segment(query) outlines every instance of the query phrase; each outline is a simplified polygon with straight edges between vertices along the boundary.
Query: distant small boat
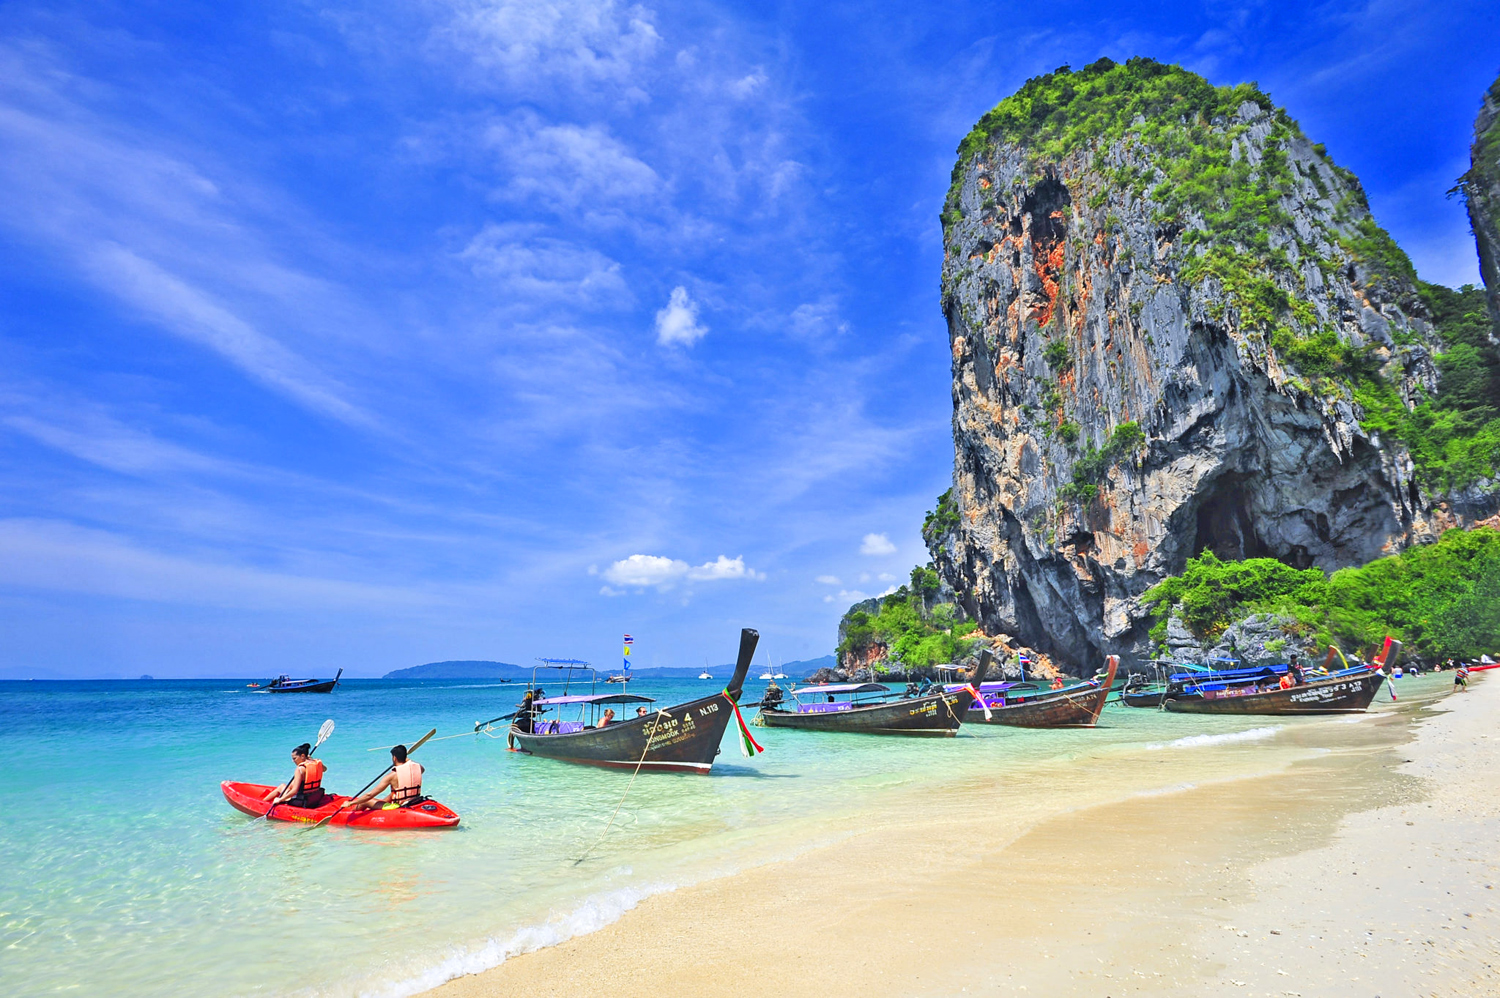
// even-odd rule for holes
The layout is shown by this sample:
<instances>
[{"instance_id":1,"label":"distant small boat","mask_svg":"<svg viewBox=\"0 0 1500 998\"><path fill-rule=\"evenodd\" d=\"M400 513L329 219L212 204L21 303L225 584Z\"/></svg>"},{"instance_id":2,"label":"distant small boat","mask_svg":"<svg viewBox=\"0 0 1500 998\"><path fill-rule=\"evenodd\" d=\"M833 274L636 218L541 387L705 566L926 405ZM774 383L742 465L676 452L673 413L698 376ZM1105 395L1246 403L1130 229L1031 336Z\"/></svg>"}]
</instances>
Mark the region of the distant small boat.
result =
<instances>
[{"instance_id":1,"label":"distant small boat","mask_svg":"<svg viewBox=\"0 0 1500 998\"><path fill-rule=\"evenodd\" d=\"M338 684L342 673L341 668L333 680L324 681L313 679L292 679L286 675L282 675L259 691L263 693L331 693Z\"/></svg>"},{"instance_id":2,"label":"distant small boat","mask_svg":"<svg viewBox=\"0 0 1500 998\"><path fill-rule=\"evenodd\" d=\"M784 673L778 672L771 678L776 679L785 679L789 677Z\"/></svg>"},{"instance_id":3,"label":"distant small boat","mask_svg":"<svg viewBox=\"0 0 1500 998\"><path fill-rule=\"evenodd\" d=\"M710 680L714 677L706 671L702 673L696 678L702 680Z\"/></svg>"},{"instance_id":4,"label":"distant small boat","mask_svg":"<svg viewBox=\"0 0 1500 998\"><path fill-rule=\"evenodd\" d=\"M247 688L256 689L260 688L261 684L257 683L251 683L247 684Z\"/></svg>"},{"instance_id":5,"label":"distant small boat","mask_svg":"<svg viewBox=\"0 0 1500 998\"><path fill-rule=\"evenodd\" d=\"M758 677L759 680L768 681L774 678L772 674L769 671L762 674Z\"/></svg>"}]
</instances>

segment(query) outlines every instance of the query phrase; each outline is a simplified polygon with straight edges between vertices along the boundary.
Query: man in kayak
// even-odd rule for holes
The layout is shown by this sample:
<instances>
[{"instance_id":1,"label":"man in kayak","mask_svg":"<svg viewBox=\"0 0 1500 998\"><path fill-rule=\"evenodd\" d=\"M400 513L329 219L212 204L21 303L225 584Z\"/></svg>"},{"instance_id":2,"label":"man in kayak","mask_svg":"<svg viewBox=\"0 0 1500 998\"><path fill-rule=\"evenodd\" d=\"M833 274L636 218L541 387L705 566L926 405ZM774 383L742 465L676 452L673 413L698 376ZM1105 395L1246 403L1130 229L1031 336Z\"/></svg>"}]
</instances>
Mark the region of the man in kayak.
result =
<instances>
[{"instance_id":1,"label":"man in kayak","mask_svg":"<svg viewBox=\"0 0 1500 998\"><path fill-rule=\"evenodd\" d=\"M355 810L366 810L381 807L401 807L410 805L422 799L421 786L424 769L419 763L407 760L407 748L403 745L396 745L391 749L392 767L373 787L346 805ZM373 799L386 790L391 792L385 800Z\"/></svg>"},{"instance_id":2,"label":"man in kayak","mask_svg":"<svg viewBox=\"0 0 1500 998\"><path fill-rule=\"evenodd\" d=\"M305 742L292 750L292 759L296 768L293 777L282 787L268 792L263 799L270 800L273 806L285 803L295 807L310 808L320 807L327 799L321 785L326 768L321 761L311 757L312 746Z\"/></svg>"}]
</instances>

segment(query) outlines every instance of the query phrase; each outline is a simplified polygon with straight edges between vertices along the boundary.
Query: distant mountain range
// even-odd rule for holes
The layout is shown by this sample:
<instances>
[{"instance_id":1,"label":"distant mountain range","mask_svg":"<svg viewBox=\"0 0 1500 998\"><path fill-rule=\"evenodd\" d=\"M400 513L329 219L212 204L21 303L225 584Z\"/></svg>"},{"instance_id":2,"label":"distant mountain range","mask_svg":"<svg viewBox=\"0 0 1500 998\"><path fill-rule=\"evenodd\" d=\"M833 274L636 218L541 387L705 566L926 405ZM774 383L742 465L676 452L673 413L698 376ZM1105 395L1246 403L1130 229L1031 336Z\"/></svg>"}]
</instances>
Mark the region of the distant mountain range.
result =
<instances>
[{"instance_id":1,"label":"distant mountain range","mask_svg":"<svg viewBox=\"0 0 1500 998\"><path fill-rule=\"evenodd\" d=\"M462 660L431 663L392 671L384 675L384 679L409 680L493 679L531 679L532 667L500 662L476 660ZM821 668L835 666L835 656L829 655L811 660L787 662L775 667L764 665L753 666L749 676L753 679L765 671L782 672L792 678L802 678ZM632 669L632 675L644 678L695 678L704 670L698 667L650 667ZM728 679L733 670L733 663L707 667L709 672L717 679ZM601 673L616 670L599 669Z\"/></svg>"}]
</instances>

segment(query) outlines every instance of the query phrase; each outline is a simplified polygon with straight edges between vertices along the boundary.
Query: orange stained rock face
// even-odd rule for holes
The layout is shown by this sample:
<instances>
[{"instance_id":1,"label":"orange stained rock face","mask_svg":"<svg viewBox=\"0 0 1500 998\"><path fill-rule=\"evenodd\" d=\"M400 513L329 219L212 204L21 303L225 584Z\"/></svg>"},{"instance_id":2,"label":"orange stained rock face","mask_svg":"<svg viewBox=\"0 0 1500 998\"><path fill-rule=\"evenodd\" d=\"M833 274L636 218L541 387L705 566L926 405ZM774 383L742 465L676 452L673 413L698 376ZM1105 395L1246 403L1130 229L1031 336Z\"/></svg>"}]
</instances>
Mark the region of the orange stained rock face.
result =
<instances>
[{"instance_id":1,"label":"orange stained rock face","mask_svg":"<svg viewBox=\"0 0 1500 998\"><path fill-rule=\"evenodd\" d=\"M1144 539L1137 539L1132 546L1132 553L1133 557L1138 564L1143 563L1148 558L1150 551L1150 546Z\"/></svg>"},{"instance_id":2,"label":"orange stained rock face","mask_svg":"<svg viewBox=\"0 0 1500 998\"><path fill-rule=\"evenodd\" d=\"M955 362L959 361L962 357L966 348L966 339L962 336L955 336L952 346L952 355Z\"/></svg>"},{"instance_id":3,"label":"orange stained rock face","mask_svg":"<svg viewBox=\"0 0 1500 998\"><path fill-rule=\"evenodd\" d=\"M982 189L987 189L991 186L991 182L986 177L980 177L978 180L978 186Z\"/></svg>"},{"instance_id":4,"label":"orange stained rock face","mask_svg":"<svg viewBox=\"0 0 1500 998\"><path fill-rule=\"evenodd\" d=\"M1058 277L1065 259L1065 240L1060 239L1044 254L1038 254L1033 261L1033 267L1042 285L1045 301L1031 310L1031 318L1040 326L1044 327L1050 323L1053 317L1060 288ZM1053 215L1060 216L1060 212Z\"/></svg>"}]
</instances>

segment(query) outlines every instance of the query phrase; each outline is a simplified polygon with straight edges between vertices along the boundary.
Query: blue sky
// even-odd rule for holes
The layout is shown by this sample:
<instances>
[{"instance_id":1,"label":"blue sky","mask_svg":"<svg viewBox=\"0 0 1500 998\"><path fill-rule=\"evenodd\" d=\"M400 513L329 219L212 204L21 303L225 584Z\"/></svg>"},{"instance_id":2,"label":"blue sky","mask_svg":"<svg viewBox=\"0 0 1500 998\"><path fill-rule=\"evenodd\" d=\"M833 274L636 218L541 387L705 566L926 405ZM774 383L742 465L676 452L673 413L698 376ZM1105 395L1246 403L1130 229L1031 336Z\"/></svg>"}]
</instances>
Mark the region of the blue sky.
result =
<instances>
[{"instance_id":1,"label":"blue sky","mask_svg":"<svg viewBox=\"0 0 1500 998\"><path fill-rule=\"evenodd\" d=\"M635 634L637 665L689 665L732 658L739 626L757 625L772 659L827 654L848 602L883 590L923 560L919 520L951 478L949 362L937 300L940 205L957 143L980 114L1032 75L1106 55L1177 61L1222 84L1255 79L1367 186L1373 207L1429 280L1455 284L1478 279L1465 216L1444 193L1463 170L1478 97L1500 68L1500 12L1492 3L1156 4L635 4L590 0L378 4L65 2L0 6L0 674L135 675L375 674L429 660L567 655L613 663L622 631Z\"/></svg>"}]
</instances>

